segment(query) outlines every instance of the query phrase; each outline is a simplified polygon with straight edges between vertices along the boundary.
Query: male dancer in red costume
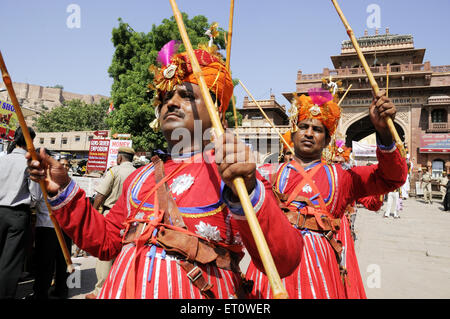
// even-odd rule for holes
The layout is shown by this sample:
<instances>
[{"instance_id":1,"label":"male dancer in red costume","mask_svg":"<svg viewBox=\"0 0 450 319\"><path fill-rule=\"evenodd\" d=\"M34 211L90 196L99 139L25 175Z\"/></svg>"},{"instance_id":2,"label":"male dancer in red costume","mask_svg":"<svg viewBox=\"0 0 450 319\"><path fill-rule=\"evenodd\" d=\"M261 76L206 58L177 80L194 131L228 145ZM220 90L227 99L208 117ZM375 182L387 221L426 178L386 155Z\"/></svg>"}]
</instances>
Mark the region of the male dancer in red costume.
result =
<instances>
[{"instance_id":1,"label":"male dancer in red costume","mask_svg":"<svg viewBox=\"0 0 450 319\"><path fill-rule=\"evenodd\" d=\"M30 172L33 180L45 180L54 214L62 228L78 246L100 259L109 260L115 258L115 262L98 298L230 298L242 295L242 277L238 265L244 244L258 268L263 269L253 238L231 181L238 176L243 177L263 232L281 277L289 275L299 264L303 243L296 230L292 228L280 209L273 209L277 204L270 185L256 173L256 167L246 146L238 141L231 133L217 138L214 150L202 151L208 142L195 140L195 121L201 121L202 135L211 125L207 110L186 53L173 55L168 61L163 61L160 69L154 68L155 76L153 86L157 93L155 98L160 127L173 153L164 163L158 158L152 158L152 163L134 172L124 183L122 195L106 217L96 212L89 203L83 190L69 177L58 163L41 153L39 161L29 161ZM233 86L230 75L220 57L212 51L198 49L195 53L201 66L205 80L218 103L218 111L223 116L232 96ZM176 133L177 129L188 133L188 140L180 141L182 135ZM173 151L180 142L185 146L177 152ZM216 165L215 155L226 160ZM236 163L232 158L242 159Z\"/></svg>"},{"instance_id":2,"label":"male dancer in red costume","mask_svg":"<svg viewBox=\"0 0 450 319\"><path fill-rule=\"evenodd\" d=\"M281 165L277 171L275 182L275 191L279 193L280 202L286 206L286 215L303 238L304 248L300 265L291 275L283 279L290 298L347 298L348 294L343 284L339 266L342 248L335 236L338 231L340 222L347 206L362 197L383 194L401 186L406 178L406 162L397 149L385 121L385 116L395 116L396 108L381 92L374 100L369 109L370 118L377 132L378 147L377 154L379 165L357 167L347 170L342 169L341 165L327 165L321 162L323 149L329 144L331 137L334 133L340 116L340 109L328 92L320 89L311 89L308 96L295 97L291 114L292 125L292 138L294 145L295 157L291 162ZM251 263L247 272L247 278L255 281L251 297L260 298L270 298L271 294L267 278Z\"/></svg>"}]
</instances>

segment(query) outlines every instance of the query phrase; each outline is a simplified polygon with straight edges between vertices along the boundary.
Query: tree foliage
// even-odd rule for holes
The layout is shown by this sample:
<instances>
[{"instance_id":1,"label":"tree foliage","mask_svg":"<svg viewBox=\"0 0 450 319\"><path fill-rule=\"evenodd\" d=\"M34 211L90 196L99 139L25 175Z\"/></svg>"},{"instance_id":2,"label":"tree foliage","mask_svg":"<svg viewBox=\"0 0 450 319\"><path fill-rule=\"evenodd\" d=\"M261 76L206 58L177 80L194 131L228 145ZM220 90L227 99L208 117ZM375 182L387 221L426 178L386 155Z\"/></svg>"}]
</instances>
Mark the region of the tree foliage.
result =
<instances>
[{"instance_id":1,"label":"tree foliage","mask_svg":"<svg viewBox=\"0 0 450 319\"><path fill-rule=\"evenodd\" d=\"M36 127L38 132L57 132L80 131L86 131L105 130L109 128L106 122L109 100L102 99L98 104L88 104L80 100L73 100L63 103L63 105L56 107L49 111L47 111L40 115L36 120Z\"/></svg>"},{"instance_id":2,"label":"tree foliage","mask_svg":"<svg viewBox=\"0 0 450 319\"><path fill-rule=\"evenodd\" d=\"M132 135L134 149L138 151L151 151L158 148L163 149L167 147L161 133L156 133L148 126L155 119L154 108L150 105L154 93L148 89L148 84L153 80L153 76L148 69L150 65L155 64L158 52L170 40L179 40L181 44L178 51L183 53L184 49L175 19L171 16L170 20L165 18L159 26L153 25L151 31L147 33L134 31L130 26L119 18L119 25L112 32L112 41L115 48L113 59L108 71L113 80L111 95L115 109L107 121L114 133L128 133ZM209 39L204 32L211 26L206 17L200 15L189 19L187 14L183 13L183 18L189 37L194 48L201 43L206 43ZM215 44L221 49L225 49L224 30L219 28L220 35L215 39ZM234 118L230 124L234 127Z\"/></svg>"}]
</instances>

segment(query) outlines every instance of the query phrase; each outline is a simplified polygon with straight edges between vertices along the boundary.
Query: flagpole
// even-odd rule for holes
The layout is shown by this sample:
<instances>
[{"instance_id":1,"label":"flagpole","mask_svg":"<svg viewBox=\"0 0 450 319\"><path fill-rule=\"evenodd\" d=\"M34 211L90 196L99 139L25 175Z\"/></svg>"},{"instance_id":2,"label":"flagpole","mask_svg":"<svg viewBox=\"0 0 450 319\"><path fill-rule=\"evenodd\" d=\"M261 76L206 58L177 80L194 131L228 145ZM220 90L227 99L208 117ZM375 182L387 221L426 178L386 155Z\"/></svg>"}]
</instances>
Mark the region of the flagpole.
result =
<instances>
[{"instance_id":1,"label":"flagpole","mask_svg":"<svg viewBox=\"0 0 450 319\"><path fill-rule=\"evenodd\" d=\"M245 183L242 177L238 177L234 179L233 183L237 192L248 223L260 256L266 275L267 276L275 299L287 299L288 295L279 275L275 264L269 249L252 204L251 203ZM169 0L184 44L191 63L194 75L197 80L209 114L215 134L218 137L224 134L224 130L220 121L218 113L213 102L199 64L186 31L182 17L175 0Z\"/></svg>"}]
</instances>

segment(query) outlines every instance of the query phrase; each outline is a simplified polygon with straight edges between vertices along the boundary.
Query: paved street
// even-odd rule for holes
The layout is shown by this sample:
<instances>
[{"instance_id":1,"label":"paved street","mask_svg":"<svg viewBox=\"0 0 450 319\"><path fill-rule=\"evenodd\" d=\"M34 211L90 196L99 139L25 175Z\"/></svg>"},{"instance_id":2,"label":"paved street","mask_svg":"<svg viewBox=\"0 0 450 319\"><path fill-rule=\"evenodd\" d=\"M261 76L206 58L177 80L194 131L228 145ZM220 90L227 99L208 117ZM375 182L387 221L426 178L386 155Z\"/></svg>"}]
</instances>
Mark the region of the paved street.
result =
<instances>
[{"instance_id":1,"label":"paved street","mask_svg":"<svg viewBox=\"0 0 450 319\"><path fill-rule=\"evenodd\" d=\"M365 283L368 299L383 299L450 298L450 213L444 211L438 199L431 205L424 204L421 199L410 198L403 201L404 207L400 213L401 219L383 218L384 207L377 213L359 208L356 223L357 240L355 244L360 266L362 277ZM70 289L69 297L73 299L80 299L92 290L95 284L95 257L81 257L73 259L74 264L80 265L80 277L73 277L72 283L81 287ZM245 260L242 265L247 265Z\"/></svg>"},{"instance_id":2,"label":"paved street","mask_svg":"<svg viewBox=\"0 0 450 319\"><path fill-rule=\"evenodd\" d=\"M426 204L420 199L410 198L403 201L404 209L400 213L401 219L383 219L384 205L378 214L364 209L359 209L355 224L358 238L355 244L361 272L366 288L367 297L372 299L379 298L450 298L450 213L442 210L442 206L439 200L435 198L432 205ZM374 277L379 270L380 277L379 286Z\"/></svg>"}]
</instances>

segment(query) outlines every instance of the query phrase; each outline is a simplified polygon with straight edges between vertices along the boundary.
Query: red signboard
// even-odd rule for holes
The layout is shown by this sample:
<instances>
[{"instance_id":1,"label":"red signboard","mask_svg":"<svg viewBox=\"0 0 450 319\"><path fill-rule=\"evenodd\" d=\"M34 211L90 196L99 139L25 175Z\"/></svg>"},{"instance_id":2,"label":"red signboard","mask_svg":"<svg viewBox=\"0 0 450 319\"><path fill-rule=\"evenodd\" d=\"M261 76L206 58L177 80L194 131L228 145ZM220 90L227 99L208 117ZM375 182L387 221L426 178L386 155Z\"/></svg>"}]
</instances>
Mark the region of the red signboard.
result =
<instances>
[{"instance_id":1,"label":"red signboard","mask_svg":"<svg viewBox=\"0 0 450 319\"><path fill-rule=\"evenodd\" d=\"M103 137L107 137L108 135L108 131L96 131L92 133L96 136Z\"/></svg>"},{"instance_id":2,"label":"red signboard","mask_svg":"<svg viewBox=\"0 0 450 319\"><path fill-rule=\"evenodd\" d=\"M109 150L110 140L108 139L94 139L90 141L90 145L87 165L86 169L89 171L105 171L107 167Z\"/></svg>"},{"instance_id":3,"label":"red signboard","mask_svg":"<svg viewBox=\"0 0 450 319\"><path fill-rule=\"evenodd\" d=\"M420 150L421 153L450 153L450 134L444 134L434 133L432 134L424 134L421 139L421 143Z\"/></svg>"}]
</instances>

